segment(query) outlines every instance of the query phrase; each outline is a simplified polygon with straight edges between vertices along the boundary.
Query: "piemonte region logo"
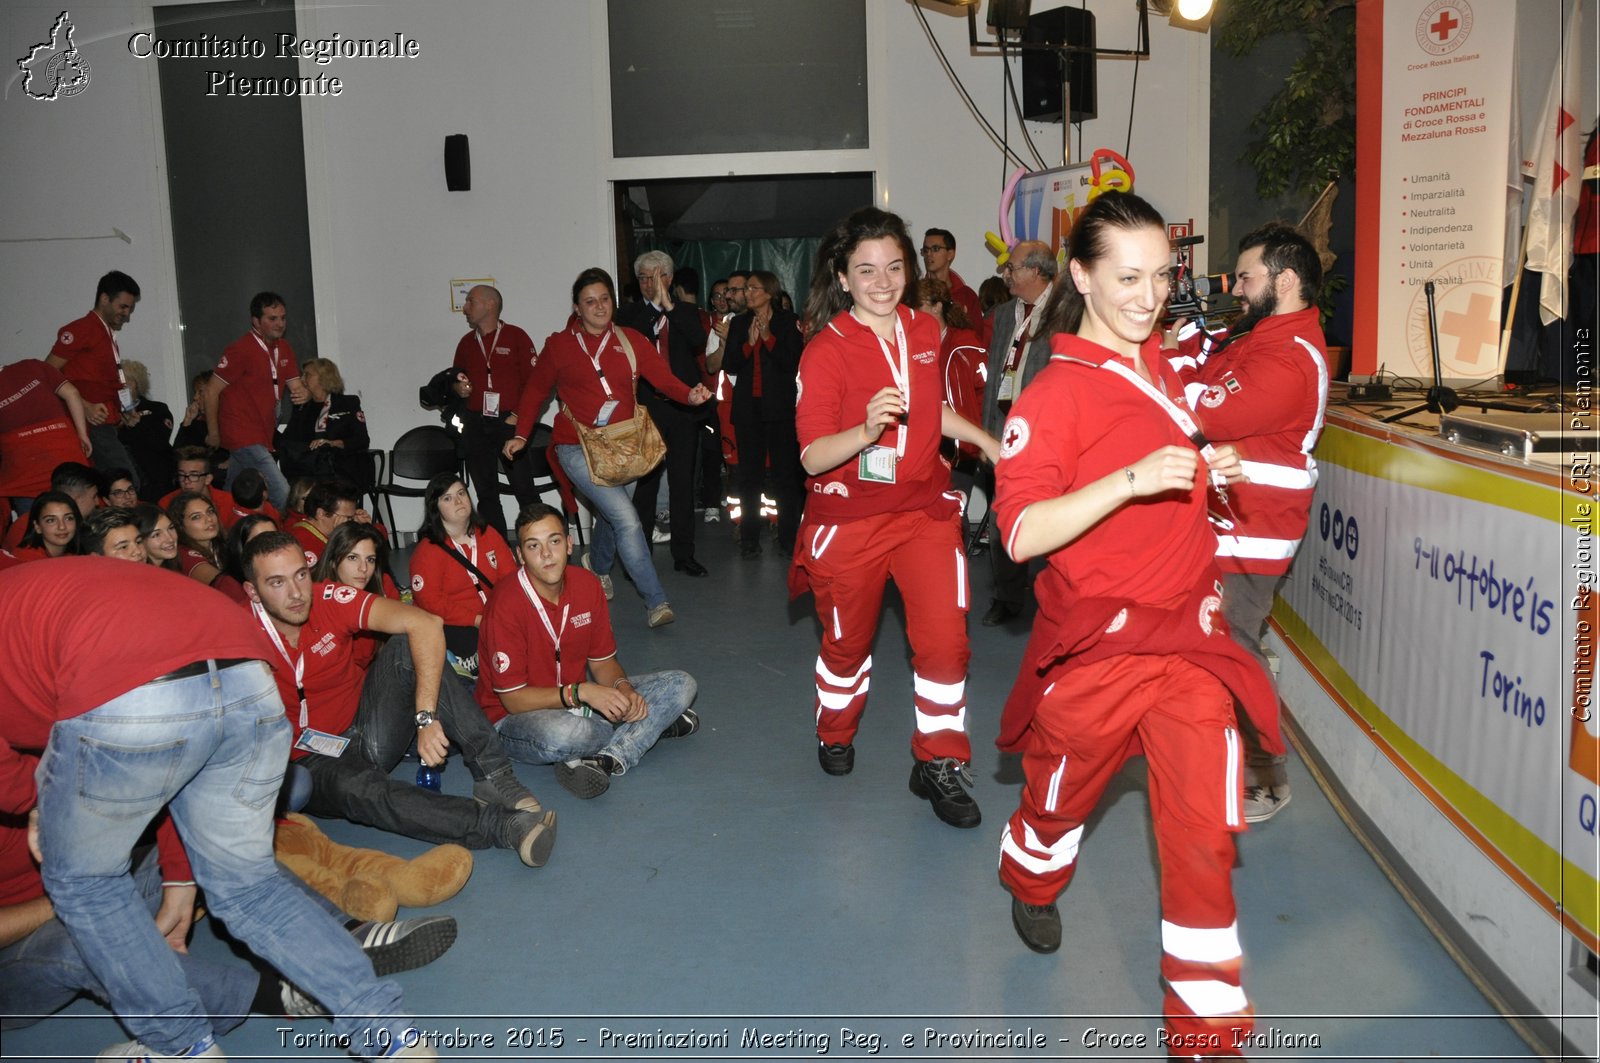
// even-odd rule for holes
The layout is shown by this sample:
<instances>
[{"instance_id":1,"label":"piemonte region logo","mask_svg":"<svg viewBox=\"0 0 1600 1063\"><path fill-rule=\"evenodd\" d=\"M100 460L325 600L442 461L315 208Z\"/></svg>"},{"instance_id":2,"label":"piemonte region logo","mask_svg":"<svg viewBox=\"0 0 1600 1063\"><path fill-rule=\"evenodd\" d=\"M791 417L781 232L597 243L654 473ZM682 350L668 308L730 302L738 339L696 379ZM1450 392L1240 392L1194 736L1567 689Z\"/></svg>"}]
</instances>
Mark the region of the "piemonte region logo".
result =
<instances>
[{"instance_id":1,"label":"piemonte region logo","mask_svg":"<svg viewBox=\"0 0 1600 1063\"><path fill-rule=\"evenodd\" d=\"M23 74L22 87L27 96L35 100L51 101L77 95L87 88L91 75L90 66L73 41L75 27L68 12L63 10L51 28L49 39L30 48L26 55L18 59L17 63Z\"/></svg>"}]
</instances>

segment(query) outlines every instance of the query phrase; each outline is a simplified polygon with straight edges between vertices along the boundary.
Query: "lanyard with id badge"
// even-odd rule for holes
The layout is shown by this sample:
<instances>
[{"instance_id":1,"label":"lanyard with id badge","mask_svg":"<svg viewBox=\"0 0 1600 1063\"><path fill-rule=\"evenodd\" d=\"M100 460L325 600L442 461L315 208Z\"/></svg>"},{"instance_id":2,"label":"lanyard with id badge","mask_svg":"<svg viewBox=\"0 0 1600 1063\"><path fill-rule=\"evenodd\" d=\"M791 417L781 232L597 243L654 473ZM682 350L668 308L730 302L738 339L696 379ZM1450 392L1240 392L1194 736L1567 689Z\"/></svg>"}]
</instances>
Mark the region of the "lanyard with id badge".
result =
<instances>
[{"instance_id":1,"label":"lanyard with id badge","mask_svg":"<svg viewBox=\"0 0 1600 1063\"><path fill-rule=\"evenodd\" d=\"M605 334L600 337L596 352L590 355L581 330L574 330L574 335L583 353L591 361L607 399L599 408L594 423L596 427L606 427L619 405L601 367L601 356L612 338L613 332L609 327Z\"/></svg>"},{"instance_id":2,"label":"lanyard with id badge","mask_svg":"<svg viewBox=\"0 0 1600 1063\"><path fill-rule=\"evenodd\" d=\"M474 335L484 359L486 372L486 388L482 395L482 414L487 417L497 417L500 412L501 395L494 387L492 364L492 355L496 349L502 326L497 324L494 335L486 347L481 333L474 330Z\"/></svg>"},{"instance_id":3,"label":"lanyard with id badge","mask_svg":"<svg viewBox=\"0 0 1600 1063\"><path fill-rule=\"evenodd\" d=\"M309 714L304 681L305 655L303 651L298 657L292 655L265 610L258 601L251 604L253 613L286 663L290 664L293 670L299 710L299 732L294 743L294 749L334 757L340 756L349 744L350 739L318 730L309 726Z\"/></svg>"},{"instance_id":4,"label":"lanyard with id badge","mask_svg":"<svg viewBox=\"0 0 1600 1063\"><path fill-rule=\"evenodd\" d=\"M871 444L859 454L857 474L859 480L864 483L896 484L897 462L905 456L909 429L909 415L911 400L911 387L906 335L901 320L895 315L895 338L898 356L898 363L884 338L874 333L895 385L901 393L906 410L904 417L896 427L897 437L893 447L878 443Z\"/></svg>"},{"instance_id":5,"label":"lanyard with id badge","mask_svg":"<svg viewBox=\"0 0 1600 1063\"><path fill-rule=\"evenodd\" d=\"M127 380L120 355L120 346L117 341L115 334L105 322L101 320L102 327L106 328L119 381L119 386L117 394L119 407L123 412L130 413L135 411L136 405L131 388ZM97 313L95 317L100 320Z\"/></svg>"}]
</instances>

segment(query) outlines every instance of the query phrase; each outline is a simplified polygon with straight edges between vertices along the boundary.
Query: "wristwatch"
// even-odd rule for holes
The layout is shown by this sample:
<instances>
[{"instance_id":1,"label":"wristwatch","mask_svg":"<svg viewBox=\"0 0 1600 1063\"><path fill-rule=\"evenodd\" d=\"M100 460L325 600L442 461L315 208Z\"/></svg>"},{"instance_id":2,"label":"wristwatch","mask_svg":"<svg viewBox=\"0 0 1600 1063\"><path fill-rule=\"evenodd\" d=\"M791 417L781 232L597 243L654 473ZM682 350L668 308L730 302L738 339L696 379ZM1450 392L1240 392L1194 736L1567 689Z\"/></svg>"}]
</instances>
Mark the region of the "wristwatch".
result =
<instances>
[{"instance_id":1,"label":"wristwatch","mask_svg":"<svg viewBox=\"0 0 1600 1063\"><path fill-rule=\"evenodd\" d=\"M415 718L416 725L418 729L422 729L434 724L436 717L432 711L424 710L416 713Z\"/></svg>"}]
</instances>

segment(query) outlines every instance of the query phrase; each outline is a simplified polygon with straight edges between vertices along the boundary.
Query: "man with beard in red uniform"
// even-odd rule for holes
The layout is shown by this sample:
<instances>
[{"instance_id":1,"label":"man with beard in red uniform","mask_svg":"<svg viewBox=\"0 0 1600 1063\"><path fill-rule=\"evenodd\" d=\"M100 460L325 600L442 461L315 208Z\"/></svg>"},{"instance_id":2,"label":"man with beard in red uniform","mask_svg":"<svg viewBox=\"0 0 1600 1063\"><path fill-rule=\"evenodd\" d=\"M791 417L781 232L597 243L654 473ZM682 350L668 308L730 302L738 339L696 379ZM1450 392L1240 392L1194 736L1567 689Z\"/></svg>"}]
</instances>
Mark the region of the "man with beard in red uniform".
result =
<instances>
[{"instance_id":1,"label":"man with beard in red uniform","mask_svg":"<svg viewBox=\"0 0 1600 1063\"><path fill-rule=\"evenodd\" d=\"M60 328L46 361L75 385L84 402L95 466L103 471L136 466L117 434L122 411L134 409L135 401L122 368L122 357L116 336L130 319L140 296L140 288L131 276L114 269L99 280L93 309L87 315Z\"/></svg>"},{"instance_id":2,"label":"man with beard in red uniform","mask_svg":"<svg viewBox=\"0 0 1600 1063\"><path fill-rule=\"evenodd\" d=\"M1248 234L1240 241L1234 293L1246 311L1230 328L1227 343L1194 330L1171 361L1185 381L1185 393L1207 438L1235 445L1241 454L1246 481L1232 491L1233 527L1219 530L1218 563L1224 574L1223 609L1234 638L1266 669L1261 642L1272 605L1306 529L1318 472L1312 453L1323 428L1329 377L1316 301L1322 276L1319 255L1305 237L1288 225L1276 222ZM1265 752L1247 714L1241 720L1246 752L1245 820L1255 824L1269 819L1291 799L1285 756Z\"/></svg>"}]
</instances>

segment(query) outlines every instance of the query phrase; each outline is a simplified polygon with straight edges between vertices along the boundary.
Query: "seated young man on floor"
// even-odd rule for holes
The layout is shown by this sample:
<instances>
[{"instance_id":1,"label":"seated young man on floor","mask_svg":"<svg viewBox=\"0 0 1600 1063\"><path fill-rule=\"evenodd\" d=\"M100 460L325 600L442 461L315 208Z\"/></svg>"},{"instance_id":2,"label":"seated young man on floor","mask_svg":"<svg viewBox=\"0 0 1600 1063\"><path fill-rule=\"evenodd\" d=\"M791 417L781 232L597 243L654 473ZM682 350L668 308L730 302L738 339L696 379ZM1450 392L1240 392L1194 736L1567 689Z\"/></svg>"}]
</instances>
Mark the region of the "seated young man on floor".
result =
<instances>
[{"instance_id":1,"label":"seated young man on floor","mask_svg":"<svg viewBox=\"0 0 1600 1063\"><path fill-rule=\"evenodd\" d=\"M142 563L146 562L144 540L139 530L137 515L132 509L114 505L97 509L79 522L79 546L82 553L116 558Z\"/></svg>"},{"instance_id":2,"label":"seated young man on floor","mask_svg":"<svg viewBox=\"0 0 1600 1063\"><path fill-rule=\"evenodd\" d=\"M690 706L698 690L694 678L677 669L629 677L620 665L605 595L598 578L586 569L568 567L571 547L563 514L544 503L533 503L523 508L516 521L515 546L522 566L514 577L501 580L490 598L480 630L480 671L476 693L485 715L494 722L507 753L521 761L554 764L557 781L581 799L596 797L609 787L611 777L634 767L659 737L686 737L699 729L699 718Z\"/></svg>"},{"instance_id":3,"label":"seated young man on floor","mask_svg":"<svg viewBox=\"0 0 1600 1063\"><path fill-rule=\"evenodd\" d=\"M436 844L452 842L474 849L497 847L513 849L527 866L543 866L555 842L556 820L518 780L497 735L469 694L455 682L440 683L446 657L442 622L430 613L335 582L313 582L301 544L283 531L259 534L243 547L243 568L254 614L277 651L271 662L295 733L290 757L306 768L313 787L304 811L313 816L343 818ZM454 744L474 778L473 798L446 795L389 777L413 740L425 763L441 765ZM388 642L364 670L353 659L356 637L363 632L389 634Z\"/></svg>"},{"instance_id":4,"label":"seated young man on floor","mask_svg":"<svg viewBox=\"0 0 1600 1063\"><path fill-rule=\"evenodd\" d=\"M104 1002L107 994L56 916L28 847L25 820L0 817L0 1000L4 1001L0 1030L30 1026L86 994ZM133 882L160 930L177 952L187 983L197 992L217 1034L225 1034L241 1024L252 1013L296 1018L327 1015L322 1007L268 966L204 960L186 951L188 933L194 917L196 890L194 882L164 882L154 846L133 851ZM379 978L426 965L448 950L458 934L455 918L438 916L386 922L356 921L285 873L284 877L342 923L366 953Z\"/></svg>"},{"instance_id":5,"label":"seated young man on floor","mask_svg":"<svg viewBox=\"0 0 1600 1063\"><path fill-rule=\"evenodd\" d=\"M166 510L179 493L186 492L208 494L225 530L232 525L232 514L235 507L233 496L227 491L214 485L215 469L212 450L204 446L192 445L177 448L175 452L177 486L161 498L158 504Z\"/></svg>"},{"instance_id":6,"label":"seated young man on floor","mask_svg":"<svg viewBox=\"0 0 1600 1063\"><path fill-rule=\"evenodd\" d=\"M333 531L345 522L355 519L360 509L360 492L349 484L334 481L317 483L306 496L304 504L305 516L286 528L302 547L308 566L315 567L320 558Z\"/></svg>"}]
</instances>

